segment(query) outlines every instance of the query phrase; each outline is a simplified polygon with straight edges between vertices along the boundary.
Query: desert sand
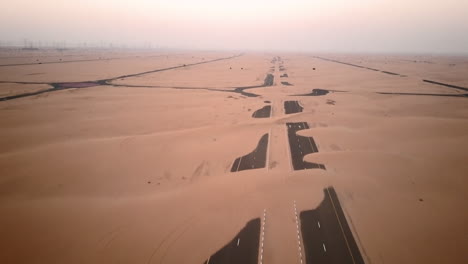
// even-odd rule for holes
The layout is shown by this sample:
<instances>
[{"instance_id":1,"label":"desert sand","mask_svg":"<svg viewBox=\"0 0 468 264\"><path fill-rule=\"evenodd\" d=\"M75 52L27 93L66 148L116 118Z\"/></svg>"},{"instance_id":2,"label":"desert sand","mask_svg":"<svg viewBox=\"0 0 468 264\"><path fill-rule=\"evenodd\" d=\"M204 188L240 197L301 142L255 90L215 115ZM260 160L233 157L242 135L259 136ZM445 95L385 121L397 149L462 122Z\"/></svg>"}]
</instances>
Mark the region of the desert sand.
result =
<instances>
[{"instance_id":1,"label":"desert sand","mask_svg":"<svg viewBox=\"0 0 468 264\"><path fill-rule=\"evenodd\" d=\"M51 89L50 83L96 81L178 66L174 69L114 79L103 85L57 90L0 102L0 263L201 263L231 240L249 220L260 217L266 209L268 220L265 233L264 263L298 263L293 204L301 211L315 208L323 198L323 188L334 186L366 263L468 263L468 173L468 100L468 91L422 81L427 80L468 88L468 57L393 55L295 54L216 52L135 52L94 50L82 51L23 51L3 49L0 53L0 98ZM298 134L314 138L320 152L307 155L304 160L326 164L326 170L315 169L296 171L292 170L286 126L286 122L307 122L311 128ZM266 168L230 173L233 160L252 151L264 133L270 133ZM304 109L301 113L285 115L283 105L286 100L298 100ZM252 118L252 112L266 105L265 101L271 101L273 115L269 118ZM259 95L251 98L235 92L236 87L256 86L245 91ZM314 89L326 89L332 92L321 96L295 96L310 93ZM261 87L268 72L274 75L274 85ZM331 60L372 68L378 71L335 62ZM202 64L188 65L219 58L225 59ZM281 81L288 81L292 86L281 85Z\"/></svg>"}]
</instances>

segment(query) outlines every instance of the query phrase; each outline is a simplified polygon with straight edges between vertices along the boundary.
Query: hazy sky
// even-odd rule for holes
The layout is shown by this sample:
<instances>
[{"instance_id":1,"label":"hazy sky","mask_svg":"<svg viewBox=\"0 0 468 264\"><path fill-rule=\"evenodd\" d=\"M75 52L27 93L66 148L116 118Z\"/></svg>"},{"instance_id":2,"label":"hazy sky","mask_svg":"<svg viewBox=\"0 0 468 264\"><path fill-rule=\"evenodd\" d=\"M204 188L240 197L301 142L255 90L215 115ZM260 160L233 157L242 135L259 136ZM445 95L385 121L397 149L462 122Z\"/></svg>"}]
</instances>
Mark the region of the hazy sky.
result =
<instances>
[{"instance_id":1,"label":"hazy sky","mask_svg":"<svg viewBox=\"0 0 468 264\"><path fill-rule=\"evenodd\" d=\"M260 0L237 0L233 1L213 0L16 0L0 0L0 40L21 42L25 39L47 42L66 41L68 46L79 42L96 43L112 43L116 46L124 44L141 46L145 43L166 47L208 49L319 51L374 52L421 52L468 53L468 0Z\"/></svg>"}]
</instances>

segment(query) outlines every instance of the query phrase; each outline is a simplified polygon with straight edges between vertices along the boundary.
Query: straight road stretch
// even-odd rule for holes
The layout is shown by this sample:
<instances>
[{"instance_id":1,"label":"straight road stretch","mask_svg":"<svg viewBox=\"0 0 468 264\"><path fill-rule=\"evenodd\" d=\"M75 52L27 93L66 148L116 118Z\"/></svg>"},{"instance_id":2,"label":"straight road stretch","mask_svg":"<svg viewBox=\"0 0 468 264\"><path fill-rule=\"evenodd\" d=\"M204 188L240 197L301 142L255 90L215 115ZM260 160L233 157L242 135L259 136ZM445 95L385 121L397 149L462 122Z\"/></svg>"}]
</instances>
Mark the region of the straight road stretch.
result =
<instances>
[{"instance_id":1,"label":"straight road stretch","mask_svg":"<svg viewBox=\"0 0 468 264\"><path fill-rule=\"evenodd\" d=\"M301 229L304 246L304 250L307 264L363 264L365 263L348 224L335 191L332 187L324 189L324 199L317 209L300 212Z\"/></svg>"}]
</instances>

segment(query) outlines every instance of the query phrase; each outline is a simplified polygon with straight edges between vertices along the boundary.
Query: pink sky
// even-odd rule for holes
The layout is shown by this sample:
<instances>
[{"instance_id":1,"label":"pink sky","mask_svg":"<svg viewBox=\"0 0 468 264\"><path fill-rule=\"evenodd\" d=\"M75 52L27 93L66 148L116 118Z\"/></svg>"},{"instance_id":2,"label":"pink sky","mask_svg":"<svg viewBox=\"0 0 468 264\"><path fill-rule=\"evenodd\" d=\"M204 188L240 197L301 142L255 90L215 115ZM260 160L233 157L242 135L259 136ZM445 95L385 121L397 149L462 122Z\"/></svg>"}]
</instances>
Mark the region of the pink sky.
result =
<instances>
[{"instance_id":1,"label":"pink sky","mask_svg":"<svg viewBox=\"0 0 468 264\"><path fill-rule=\"evenodd\" d=\"M9 1L3 0L0 11L0 37L2 42L11 41L22 43L24 39L46 42L66 41L67 45L73 45L79 43L113 43L115 47L120 45L141 46L146 43L151 43L155 46L179 48L256 50L321 51L369 52L417 52L468 53L468 0L446 0L442 1L426 0L362 0L358 1L346 0L290 0L286 1L264 0L238 0L233 2L208 0L191 1L187 0L168 0L164 1L150 0L44 0L40 1L22 0Z\"/></svg>"}]
</instances>

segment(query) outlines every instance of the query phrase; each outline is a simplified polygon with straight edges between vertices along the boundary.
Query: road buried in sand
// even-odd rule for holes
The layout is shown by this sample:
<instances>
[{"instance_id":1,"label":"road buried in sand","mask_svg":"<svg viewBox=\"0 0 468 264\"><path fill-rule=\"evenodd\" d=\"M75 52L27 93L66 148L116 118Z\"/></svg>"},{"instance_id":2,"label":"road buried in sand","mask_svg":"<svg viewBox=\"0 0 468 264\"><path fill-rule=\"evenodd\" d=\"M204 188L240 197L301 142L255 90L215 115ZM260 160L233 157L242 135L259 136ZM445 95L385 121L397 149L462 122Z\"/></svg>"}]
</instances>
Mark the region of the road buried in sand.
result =
<instances>
[{"instance_id":1,"label":"road buried in sand","mask_svg":"<svg viewBox=\"0 0 468 264\"><path fill-rule=\"evenodd\" d=\"M260 109L255 111L252 115L253 118L266 118L270 117L271 113L271 109L272 109L271 105L266 105L268 106L265 106Z\"/></svg>"},{"instance_id":2,"label":"road buried in sand","mask_svg":"<svg viewBox=\"0 0 468 264\"><path fill-rule=\"evenodd\" d=\"M298 101L285 101L284 104L285 114L289 114L298 113L303 111L303 107L299 105Z\"/></svg>"},{"instance_id":3,"label":"road buried in sand","mask_svg":"<svg viewBox=\"0 0 468 264\"><path fill-rule=\"evenodd\" d=\"M291 154L292 164L294 170L313 169L326 169L324 164L312 163L304 161L304 157L305 155L318 152L318 148L313 138L309 137L300 136L295 132L306 129L310 129L306 122L299 122L297 123L286 123L288 131L288 136Z\"/></svg>"},{"instance_id":4,"label":"road buried in sand","mask_svg":"<svg viewBox=\"0 0 468 264\"><path fill-rule=\"evenodd\" d=\"M37 95L44 93L58 91L67 89L78 88L87 88L96 86L107 85L118 86L111 83L114 80L131 77L135 77L147 74L177 69L180 68L204 64L230 59L237 57L242 56L242 54L232 56L194 63L175 66L148 71L138 73L123 75L106 79L76 82L57 82L59 83L51 82L26 82L4 81L0 81L0 83L6 83L29 84L46 84L52 86L52 88L35 92L30 93L26 93L10 96L0 98L0 101L5 101L27 97ZM267 78L271 78L268 75ZM242 92L245 88L239 92Z\"/></svg>"},{"instance_id":5,"label":"road buried in sand","mask_svg":"<svg viewBox=\"0 0 468 264\"><path fill-rule=\"evenodd\" d=\"M258 262L259 245L260 237L260 224L261 226L260 218L256 218L248 222L244 228L226 245L221 249L207 259L203 264L235 264L239 263L248 264L257 264Z\"/></svg>"},{"instance_id":6,"label":"road buried in sand","mask_svg":"<svg viewBox=\"0 0 468 264\"><path fill-rule=\"evenodd\" d=\"M266 164L267 153L269 137L269 134L264 134L261 138L257 146L254 151L244 156L237 158L232 165L231 172L235 172L245 170L256 169L261 168L265 168Z\"/></svg>"},{"instance_id":7,"label":"road buried in sand","mask_svg":"<svg viewBox=\"0 0 468 264\"><path fill-rule=\"evenodd\" d=\"M334 188L331 187L324 190L324 199L316 209L300 212L301 230L303 240L306 259L306 264L364 264L364 261L346 219Z\"/></svg>"}]
</instances>

